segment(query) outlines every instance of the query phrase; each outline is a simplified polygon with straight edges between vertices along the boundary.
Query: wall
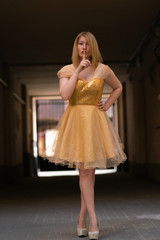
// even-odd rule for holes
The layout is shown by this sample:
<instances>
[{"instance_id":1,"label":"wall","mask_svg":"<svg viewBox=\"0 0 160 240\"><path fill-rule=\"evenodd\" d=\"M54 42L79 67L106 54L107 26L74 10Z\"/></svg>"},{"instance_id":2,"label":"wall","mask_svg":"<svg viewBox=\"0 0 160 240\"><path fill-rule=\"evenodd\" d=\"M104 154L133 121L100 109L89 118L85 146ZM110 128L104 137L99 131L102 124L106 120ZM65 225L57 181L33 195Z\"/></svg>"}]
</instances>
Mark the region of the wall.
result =
<instances>
[{"instance_id":1,"label":"wall","mask_svg":"<svg viewBox=\"0 0 160 240\"><path fill-rule=\"evenodd\" d=\"M7 86L0 85L0 177L1 183L12 183L16 181L23 176L23 133L22 128L23 124L22 115L22 102L19 101L17 97L18 95L21 99L21 85L19 81L15 81L15 77L10 67L6 65L4 66L4 70L2 78L6 82Z\"/></svg>"},{"instance_id":2,"label":"wall","mask_svg":"<svg viewBox=\"0 0 160 240\"><path fill-rule=\"evenodd\" d=\"M5 155L4 150L4 94L5 88L1 83L0 86L0 175L2 179L3 172L4 158L5 160L4 155Z\"/></svg>"},{"instance_id":3,"label":"wall","mask_svg":"<svg viewBox=\"0 0 160 240\"><path fill-rule=\"evenodd\" d=\"M127 113L127 127L128 151L130 166L130 171L134 172L140 176L144 176L160 181L160 177L159 173L160 169L160 106L160 63L157 59L154 53L154 50L158 43L159 39L153 35L152 38L145 47L144 45L143 49L132 63L129 69L130 75L130 82L126 83L126 91L127 99L126 97Z\"/></svg>"},{"instance_id":4,"label":"wall","mask_svg":"<svg viewBox=\"0 0 160 240\"><path fill-rule=\"evenodd\" d=\"M125 128L125 140L126 150L128 166L129 168L131 163L135 160L135 148L133 145L133 144L135 141L135 119L134 104L134 100L133 95L134 97L133 90L133 84L131 80L127 80L129 81L126 81L123 88L125 89L123 91L125 96L124 103L124 108L125 120L124 124Z\"/></svg>"},{"instance_id":5,"label":"wall","mask_svg":"<svg viewBox=\"0 0 160 240\"><path fill-rule=\"evenodd\" d=\"M153 178L160 181L160 173L159 175L160 169L160 64L156 63L150 72L150 74L147 74L144 78L144 82L145 108L145 117L146 137L146 151L147 167L148 175Z\"/></svg>"},{"instance_id":6,"label":"wall","mask_svg":"<svg viewBox=\"0 0 160 240\"><path fill-rule=\"evenodd\" d=\"M3 167L2 167L4 164L4 153L5 155L4 150L4 95L5 87L1 81L0 84L0 176L4 175L3 174ZM2 65L0 62L0 80L4 80L2 78ZM0 179L1 181L1 177Z\"/></svg>"}]
</instances>

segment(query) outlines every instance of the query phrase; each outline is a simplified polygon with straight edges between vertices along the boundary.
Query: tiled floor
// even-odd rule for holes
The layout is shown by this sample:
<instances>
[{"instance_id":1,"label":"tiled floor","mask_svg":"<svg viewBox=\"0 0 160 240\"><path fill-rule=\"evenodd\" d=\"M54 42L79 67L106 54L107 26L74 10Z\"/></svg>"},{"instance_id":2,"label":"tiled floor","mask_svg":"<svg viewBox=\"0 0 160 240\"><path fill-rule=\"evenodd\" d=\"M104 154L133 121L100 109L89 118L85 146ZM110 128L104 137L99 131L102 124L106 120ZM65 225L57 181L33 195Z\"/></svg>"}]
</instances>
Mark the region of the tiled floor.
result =
<instances>
[{"instance_id":1,"label":"tiled floor","mask_svg":"<svg viewBox=\"0 0 160 240\"><path fill-rule=\"evenodd\" d=\"M77 217L79 209L79 199L78 176L74 177L40 178L27 179L18 184L1 189L0 194L0 240L74 240L78 239L76 236L76 231ZM96 206L97 212L100 222L100 240L160 240L160 184L145 180L136 178L125 173L107 174L106 175L96 176Z\"/></svg>"}]
</instances>

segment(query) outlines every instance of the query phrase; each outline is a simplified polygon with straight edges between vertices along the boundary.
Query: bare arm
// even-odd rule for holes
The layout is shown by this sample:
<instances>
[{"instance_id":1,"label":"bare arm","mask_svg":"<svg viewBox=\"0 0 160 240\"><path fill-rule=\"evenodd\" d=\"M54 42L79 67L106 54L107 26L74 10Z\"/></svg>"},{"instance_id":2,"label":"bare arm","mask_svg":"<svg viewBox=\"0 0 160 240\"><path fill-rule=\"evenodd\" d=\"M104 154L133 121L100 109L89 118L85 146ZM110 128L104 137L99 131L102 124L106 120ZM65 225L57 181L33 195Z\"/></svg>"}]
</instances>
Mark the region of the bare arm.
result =
<instances>
[{"instance_id":1,"label":"bare arm","mask_svg":"<svg viewBox=\"0 0 160 240\"><path fill-rule=\"evenodd\" d=\"M66 100L70 99L70 98L72 95L74 91L77 81L79 73L86 68L91 65L90 61L86 59L85 60L85 56L82 61L81 61L79 65L70 79L68 78L60 78L60 94L63 99Z\"/></svg>"},{"instance_id":2,"label":"bare arm","mask_svg":"<svg viewBox=\"0 0 160 240\"><path fill-rule=\"evenodd\" d=\"M108 67L108 75L106 79L105 80L106 83L113 89L109 97L103 105L102 101L99 101L97 106L98 106L99 109L103 111L107 111L118 98L120 95L122 91L122 85L121 83L116 76L112 70Z\"/></svg>"},{"instance_id":3,"label":"bare arm","mask_svg":"<svg viewBox=\"0 0 160 240\"><path fill-rule=\"evenodd\" d=\"M78 76L78 74L79 74L77 70L76 70L70 79L68 78L60 78L59 83L60 93L61 97L65 100L68 100L72 95L74 91Z\"/></svg>"}]
</instances>

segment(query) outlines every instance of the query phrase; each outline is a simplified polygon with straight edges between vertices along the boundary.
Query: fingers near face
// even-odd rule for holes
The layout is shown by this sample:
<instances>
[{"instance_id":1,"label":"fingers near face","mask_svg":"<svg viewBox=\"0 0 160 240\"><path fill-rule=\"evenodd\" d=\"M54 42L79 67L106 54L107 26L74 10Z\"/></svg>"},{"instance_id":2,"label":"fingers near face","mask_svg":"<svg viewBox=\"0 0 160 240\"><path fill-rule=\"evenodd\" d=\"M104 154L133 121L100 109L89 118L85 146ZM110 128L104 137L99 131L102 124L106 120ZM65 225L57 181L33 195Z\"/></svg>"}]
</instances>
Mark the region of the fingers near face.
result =
<instances>
[{"instance_id":1,"label":"fingers near face","mask_svg":"<svg viewBox=\"0 0 160 240\"><path fill-rule=\"evenodd\" d=\"M82 59L85 60L86 58L86 51L82 51Z\"/></svg>"},{"instance_id":2,"label":"fingers near face","mask_svg":"<svg viewBox=\"0 0 160 240\"><path fill-rule=\"evenodd\" d=\"M81 63L82 68L88 68L86 67L90 66L90 62L87 60L82 60Z\"/></svg>"}]
</instances>

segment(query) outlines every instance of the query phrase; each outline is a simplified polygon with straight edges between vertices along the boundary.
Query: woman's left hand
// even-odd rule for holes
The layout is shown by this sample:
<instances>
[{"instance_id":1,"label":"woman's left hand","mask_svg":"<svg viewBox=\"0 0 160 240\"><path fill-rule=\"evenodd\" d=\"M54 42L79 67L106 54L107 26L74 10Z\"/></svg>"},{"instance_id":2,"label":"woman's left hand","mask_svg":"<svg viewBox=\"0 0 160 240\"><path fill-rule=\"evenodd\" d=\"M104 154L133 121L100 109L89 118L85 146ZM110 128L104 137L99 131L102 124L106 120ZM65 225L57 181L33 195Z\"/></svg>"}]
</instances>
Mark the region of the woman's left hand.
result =
<instances>
[{"instance_id":1,"label":"woman's left hand","mask_svg":"<svg viewBox=\"0 0 160 240\"><path fill-rule=\"evenodd\" d=\"M103 111L107 111L109 109L107 109L105 104L102 104L104 103L100 100L97 105L97 106L99 109L99 110Z\"/></svg>"}]
</instances>

